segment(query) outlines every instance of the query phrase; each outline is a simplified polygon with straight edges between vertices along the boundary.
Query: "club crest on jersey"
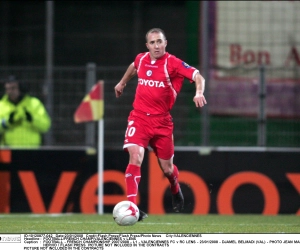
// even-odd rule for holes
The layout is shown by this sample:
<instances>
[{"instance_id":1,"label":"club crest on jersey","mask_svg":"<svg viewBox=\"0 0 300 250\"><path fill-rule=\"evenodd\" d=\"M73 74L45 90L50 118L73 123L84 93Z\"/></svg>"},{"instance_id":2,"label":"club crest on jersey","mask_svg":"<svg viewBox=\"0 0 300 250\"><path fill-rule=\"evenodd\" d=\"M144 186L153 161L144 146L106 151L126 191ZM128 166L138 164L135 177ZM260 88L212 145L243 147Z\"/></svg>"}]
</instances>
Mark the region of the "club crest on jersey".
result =
<instances>
[{"instance_id":1,"label":"club crest on jersey","mask_svg":"<svg viewBox=\"0 0 300 250\"><path fill-rule=\"evenodd\" d=\"M165 86L164 82L162 81L151 80L139 78L138 80L138 84L151 87L164 88Z\"/></svg>"},{"instance_id":2,"label":"club crest on jersey","mask_svg":"<svg viewBox=\"0 0 300 250\"><path fill-rule=\"evenodd\" d=\"M182 65L186 68L190 68L191 66L184 62L182 62Z\"/></svg>"},{"instance_id":3,"label":"club crest on jersey","mask_svg":"<svg viewBox=\"0 0 300 250\"><path fill-rule=\"evenodd\" d=\"M150 70L149 69L146 73L147 76L151 76L152 75L152 71Z\"/></svg>"}]
</instances>

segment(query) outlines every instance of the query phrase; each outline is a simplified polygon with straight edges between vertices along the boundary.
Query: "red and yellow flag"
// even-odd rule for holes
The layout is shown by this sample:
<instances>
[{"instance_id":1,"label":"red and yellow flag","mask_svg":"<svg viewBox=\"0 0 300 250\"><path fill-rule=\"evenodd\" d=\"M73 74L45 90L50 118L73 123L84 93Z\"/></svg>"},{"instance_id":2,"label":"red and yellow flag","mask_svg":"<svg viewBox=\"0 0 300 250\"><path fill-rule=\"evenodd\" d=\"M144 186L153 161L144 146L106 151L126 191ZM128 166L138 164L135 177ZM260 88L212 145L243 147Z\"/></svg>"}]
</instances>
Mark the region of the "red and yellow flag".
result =
<instances>
[{"instance_id":1,"label":"red and yellow flag","mask_svg":"<svg viewBox=\"0 0 300 250\"><path fill-rule=\"evenodd\" d=\"M103 117L104 113L104 108L103 87L103 81L98 81L92 88L90 92L84 98L74 114L74 120L76 123L94 121L100 120Z\"/></svg>"}]
</instances>

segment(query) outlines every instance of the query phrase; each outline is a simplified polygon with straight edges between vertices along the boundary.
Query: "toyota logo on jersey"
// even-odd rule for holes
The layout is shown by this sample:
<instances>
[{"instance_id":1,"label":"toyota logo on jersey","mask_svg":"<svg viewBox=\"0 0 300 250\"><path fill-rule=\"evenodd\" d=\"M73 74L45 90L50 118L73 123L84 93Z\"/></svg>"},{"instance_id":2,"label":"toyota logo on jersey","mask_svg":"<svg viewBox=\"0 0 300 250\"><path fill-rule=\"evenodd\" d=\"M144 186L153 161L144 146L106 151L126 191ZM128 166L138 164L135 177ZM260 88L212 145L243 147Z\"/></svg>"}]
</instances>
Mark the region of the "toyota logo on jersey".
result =
<instances>
[{"instance_id":1,"label":"toyota logo on jersey","mask_svg":"<svg viewBox=\"0 0 300 250\"><path fill-rule=\"evenodd\" d=\"M151 76L152 75L152 71L150 70L149 69L146 73L147 76Z\"/></svg>"},{"instance_id":2,"label":"toyota logo on jersey","mask_svg":"<svg viewBox=\"0 0 300 250\"><path fill-rule=\"evenodd\" d=\"M138 80L138 84L147 86L151 87L164 88L165 86L164 82L162 81L149 80L140 78Z\"/></svg>"}]
</instances>

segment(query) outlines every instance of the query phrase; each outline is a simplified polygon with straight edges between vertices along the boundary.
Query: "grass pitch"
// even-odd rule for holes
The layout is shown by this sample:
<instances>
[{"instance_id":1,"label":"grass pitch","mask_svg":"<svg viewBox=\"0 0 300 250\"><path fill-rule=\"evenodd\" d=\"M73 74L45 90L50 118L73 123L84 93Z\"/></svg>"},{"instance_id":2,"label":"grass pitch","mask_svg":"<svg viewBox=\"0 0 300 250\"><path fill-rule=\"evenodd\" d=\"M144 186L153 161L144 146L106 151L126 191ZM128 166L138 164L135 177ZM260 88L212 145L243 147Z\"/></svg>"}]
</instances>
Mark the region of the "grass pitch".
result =
<instances>
[{"instance_id":1,"label":"grass pitch","mask_svg":"<svg viewBox=\"0 0 300 250\"><path fill-rule=\"evenodd\" d=\"M101 234L110 233L223 233L300 233L300 216L292 215L278 215L274 216L254 215L233 215L229 216L219 215L202 215L180 214L150 215L147 219L132 226L120 226L115 223L111 214L98 215L96 214L0 214L0 233L19 233L23 234L40 233L97 233Z\"/></svg>"}]
</instances>

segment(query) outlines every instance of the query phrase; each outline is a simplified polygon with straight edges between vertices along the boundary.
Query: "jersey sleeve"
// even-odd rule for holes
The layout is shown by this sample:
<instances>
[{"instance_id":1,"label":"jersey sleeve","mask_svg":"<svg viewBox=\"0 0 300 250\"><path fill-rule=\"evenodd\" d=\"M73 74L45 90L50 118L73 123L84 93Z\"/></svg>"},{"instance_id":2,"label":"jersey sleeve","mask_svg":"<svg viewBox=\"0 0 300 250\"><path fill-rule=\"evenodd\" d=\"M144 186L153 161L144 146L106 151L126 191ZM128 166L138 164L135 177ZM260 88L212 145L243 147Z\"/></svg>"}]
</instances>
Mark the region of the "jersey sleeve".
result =
<instances>
[{"instance_id":1,"label":"jersey sleeve","mask_svg":"<svg viewBox=\"0 0 300 250\"><path fill-rule=\"evenodd\" d=\"M199 70L194 67L189 65L185 62L178 58L174 56L173 56L172 60L172 64L173 66L176 70L177 74L181 75L182 77L187 78L192 84L195 74L199 72Z\"/></svg>"}]
</instances>

